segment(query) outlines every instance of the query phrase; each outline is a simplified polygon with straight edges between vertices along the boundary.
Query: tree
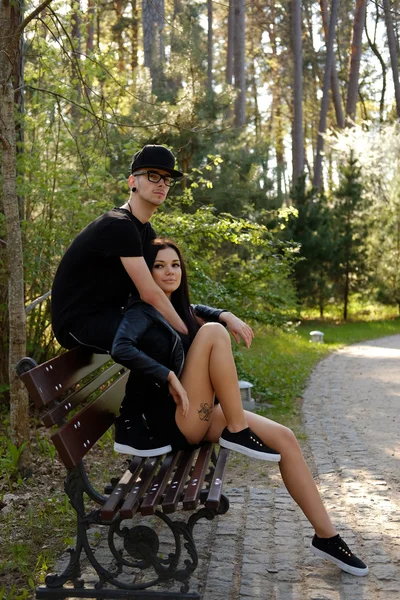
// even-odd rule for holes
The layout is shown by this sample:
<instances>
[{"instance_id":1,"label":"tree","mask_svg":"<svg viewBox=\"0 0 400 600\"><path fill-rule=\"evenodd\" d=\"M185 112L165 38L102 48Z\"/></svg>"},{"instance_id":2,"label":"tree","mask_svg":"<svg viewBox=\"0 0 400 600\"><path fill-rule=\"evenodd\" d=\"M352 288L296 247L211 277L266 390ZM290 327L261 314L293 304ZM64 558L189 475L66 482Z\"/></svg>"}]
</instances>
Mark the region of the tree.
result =
<instances>
[{"instance_id":1,"label":"tree","mask_svg":"<svg viewBox=\"0 0 400 600\"><path fill-rule=\"evenodd\" d=\"M293 122L292 145L292 155L293 167L292 186L296 185L298 178L302 175L304 168L304 150L303 127L303 111L302 104L303 100L302 71L302 31L301 4L300 0L292 0L291 4L292 8L291 14L292 22L292 51L294 68L293 85Z\"/></svg>"},{"instance_id":2,"label":"tree","mask_svg":"<svg viewBox=\"0 0 400 600\"><path fill-rule=\"evenodd\" d=\"M361 181L361 169L351 150L346 163L342 165L340 172L340 183L335 192L335 206L333 211L334 219L334 232L336 239L332 274L336 282L337 289L342 298L343 304L343 319L347 321L348 313L349 296L352 291L361 291L366 284L368 277L368 254L367 247L368 225L365 218L367 206L367 202L363 194L363 187Z\"/></svg>"},{"instance_id":3,"label":"tree","mask_svg":"<svg viewBox=\"0 0 400 600\"><path fill-rule=\"evenodd\" d=\"M380 17L378 4L376 4L376 15L375 20L374 35L372 40L370 36L368 30L367 21L365 27L365 31L369 46L374 54L377 58L380 64L382 73L382 83L380 99L379 110L380 123L384 121L385 100L386 86L386 76L387 70L385 61L383 57L378 48L377 41L377 34L379 18Z\"/></svg>"},{"instance_id":4,"label":"tree","mask_svg":"<svg viewBox=\"0 0 400 600\"><path fill-rule=\"evenodd\" d=\"M2 176L2 194L6 233L8 289L9 331L9 363L8 374L10 389L10 414L12 441L18 446L29 439L28 404L28 397L25 387L16 375L15 367L17 363L25 354L26 342L23 259L20 220L16 182L17 169L16 160L16 130L14 116L15 105L14 100L14 87L16 83L13 78L20 56L23 31L29 22L49 5L52 0L46 0L36 9L23 19L22 6L7 0L3 0L0 7L0 22L2 34L0 38L0 139L2 146L1 160Z\"/></svg>"},{"instance_id":5,"label":"tree","mask_svg":"<svg viewBox=\"0 0 400 600\"><path fill-rule=\"evenodd\" d=\"M245 0L234 0L235 3L234 8L234 69L233 67L235 87L237 92L235 103L235 127L243 127L246 122L246 81L245 58Z\"/></svg>"},{"instance_id":6,"label":"tree","mask_svg":"<svg viewBox=\"0 0 400 600\"><path fill-rule=\"evenodd\" d=\"M145 66L149 68L152 82L152 90L154 94L161 96L165 93L164 64L165 59L164 40L164 24L165 20L164 13L164 0L142 0L142 16L143 32L144 62Z\"/></svg>"},{"instance_id":7,"label":"tree","mask_svg":"<svg viewBox=\"0 0 400 600\"><path fill-rule=\"evenodd\" d=\"M208 49L207 56L208 60L207 67L207 84L208 90L211 95L213 86L213 74L212 76L213 68L213 15L212 0L207 0L208 27Z\"/></svg>"},{"instance_id":8,"label":"tree","mask_svg":"<svg viewBox=\"0 0 400 600\"><path fill-rule=\"evenodd\" d=\"M338 77L336 66L333 61L332 65L331 78L331 85L332 97L335 109L337 125L341 128L344 128L345 122L343 111L342 102ZM319 0L326 44L328 46L329 27L327 3L326 0Z\"/></svg>"},{"instance_id":9,"label":"tree","mask_svg":"<svg viewBox=\"0 0 400 600\"><path fill-rule=\"evenodd\" d=\"M325 132L329 98L329 91L332 78L332 72L334 64L334 50L333 46L334 42L338 4L338 0L332 0L331 11L327 41L326 56L323 91L321 106L317 142L317 148L314 166L314 174L313 185L316 189L320 188L322 169L323 136Z\"/></svg>"},{"instance_id":10,"label":"tree","mask_svg":"<svg viewBox=\"0 0 400 600\"><path fill-rule=\"evenodd\" d=\"M299 179L291 194L293 204L296 208L296 212L289 215L287 226L284 231L284 239L292 240L299 245L299 258L294 267L294 275L296 283L296 288L299 299L303 306L318 306L321 318L323 319L326 302L332 294L332 282L330 276L330 272L333 254L332 220L324 196L317 197L314 190L307 191L305 174Z\"/></svg>"},{"instance_id":11,"label":"tree","mask_svg":"<svg viewBox=\"0 0 400 600\"><path fill-rule=\"evenodd\" d=\"M400 119L400 92L399 71L398 62L399 64L398 51L398 45L395 38L393 25L391 13L391 9L389 0L383 0L383 4L387 34L393 80L394 86L396 106L397 118Z\"/></svg>"},{"instance_id":12,"label":"tree","mask_svg":"<svg viewBox=\"0 0 400 600\"><path fill-rule=\"evenodd\" d=\"M233 79L234 50L234 39L235 17L235 0L229 0L228 14L227 27L228 30L227 35L227 45L226 64L225 79L227 84L232 85Z\"/></svg>"},{"instance_id":13,"label":"tree","mask_svg":"<svg viewBox=\"0 0 400 600\"><path fill-rule=\"evenodd\" d=\"M348 84L346 108L346 116L350 125L354 122L356 114L356 107L358 98L358 94L360 65L362 50L362 37L365 23L366 11L366 0L356 0L353 25L353 31L351 45L351 54L349 66Z\"/></svg>"}]
</instances>

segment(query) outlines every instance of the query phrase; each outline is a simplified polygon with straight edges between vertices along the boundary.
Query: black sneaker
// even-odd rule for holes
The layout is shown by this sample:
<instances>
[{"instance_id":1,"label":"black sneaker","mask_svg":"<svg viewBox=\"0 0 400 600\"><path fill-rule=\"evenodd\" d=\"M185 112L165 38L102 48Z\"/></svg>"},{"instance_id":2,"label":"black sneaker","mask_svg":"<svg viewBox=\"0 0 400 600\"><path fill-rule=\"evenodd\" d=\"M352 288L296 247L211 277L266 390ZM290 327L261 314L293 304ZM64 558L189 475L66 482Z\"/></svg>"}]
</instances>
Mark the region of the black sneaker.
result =
<instances>
[{"instance_id":1,"label":"black sneaker","mask_svg":"<svg viewBox=\"0 0 400 600\"><path fill-rule=\"evenodd\" d=\"M329 538L320 538L316 535L314 535L311 545L311 550L315 555L328 560L334 563L346 572L356 576L364 576L368 574L369 570L367 565L356 556L352 552L339 535Z\"/></svg>"},{"instance_id":2,"label":"black sneaker","mask_svg":"<svg viewBox=\"0 0 400 600\"><path fill-rule=\"evenodd\" d=\"M270 461L279 462L282 456L277 452L263 443L258 436L253 433L249 427L236 433L231 433L226 426L219 440L220 446L243 454L250 457Z\"/></svg>"},{"instance_id":3,"label":"black sneaker","mask_svg":"<svg viewBox=\"0 0 400 600\"><path fill-rule=\"evenodd\" d=\"M115 435L114 450L119 453L134 455L142 457L155 457L170 452L173 448L168 444L151 436L151 433L147 427L142 416L139 415L133 419L127 419L121 416L116 419L115 424Z\"/></svg>"}]
</instances>

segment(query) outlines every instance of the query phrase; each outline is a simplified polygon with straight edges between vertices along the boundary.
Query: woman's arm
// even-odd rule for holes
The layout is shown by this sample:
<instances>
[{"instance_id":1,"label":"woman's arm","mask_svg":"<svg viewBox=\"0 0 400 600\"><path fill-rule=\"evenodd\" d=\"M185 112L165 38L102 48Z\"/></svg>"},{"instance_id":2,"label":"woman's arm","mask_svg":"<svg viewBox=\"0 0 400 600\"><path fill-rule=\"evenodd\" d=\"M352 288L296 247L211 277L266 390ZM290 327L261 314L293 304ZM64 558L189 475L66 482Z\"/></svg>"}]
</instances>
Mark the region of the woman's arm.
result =
<instances>
[{"instance_id":1,"label":"woman's arm","mask_svg":"<svg viewBox=\"0 0 400 600\"><path fill-rule=\"evenodd\" d=\"M111 355L114 361L130 369L140 370L158 383L163 383L167 382L170 369L169 369L138 348L139 341L145 334L148 329L153 325L153 320L149 314L141 307L140 303L136 303L128 309L122 319L112 344Z\"/></svg>"},{"instance_id":2,"label":"woman's arm","mask_svg":"<svg viewBox=\"0 0 400 600\"><path fill-rule=\"evenodd\" d=\"M254 337L254 333L251 327L241 319L237 317L232 313L227 311L223 311L220 316L220 322L225 323L227 328L232 334L237 343L240 343L240 338L242 338L247 348L250 347Z\"/></svg>"},{"instance_id":3,"label":"woman's arm","mask_svg":"<svg viewBox=\"0 0 400 600\"><path fill-rule=\"evenodd\" d=\"M224 309L218 309L204 305L197 304L192 306L196 317L205 322L219 322L225 325L233 336L237 343L240 343L240 338L242 338L248 348L249 348L252 342L254 335L252 328L242 320L234 315L234 314Z\"/></svg>"}]
</instances>

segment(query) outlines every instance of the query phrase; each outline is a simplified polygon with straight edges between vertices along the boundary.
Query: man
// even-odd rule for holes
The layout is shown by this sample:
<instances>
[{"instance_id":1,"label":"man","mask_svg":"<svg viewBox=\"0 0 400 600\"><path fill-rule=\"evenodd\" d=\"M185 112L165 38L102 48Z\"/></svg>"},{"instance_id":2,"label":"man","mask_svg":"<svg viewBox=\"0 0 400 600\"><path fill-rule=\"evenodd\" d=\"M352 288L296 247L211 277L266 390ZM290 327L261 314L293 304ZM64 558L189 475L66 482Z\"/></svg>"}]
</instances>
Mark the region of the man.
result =
<instances>
[{"instance_id":1,"label":"man","mask_svg":"<svg viewBox=\"0 0 400 600\"><path fill-rule=\"evenodd\" d=\"M97 353L110 353L113 340L129 298L139 298L155 307L178 333L187 334L186 326L173 308L166 296L154 281L145 261L144 255L147 247L156 236L149 220L155 211L165 200L169 190L183 174L175 168L175 158L171 151L161 145L147 145L134 155L128 182L130 190L129 200L120 208L115 208L98 217L79 233L67 250L59 265L52 287L52 323L54 332L59 343L66 348L82 345ZM138 406L138 418L132 420L127 427L124 446L129 445L133 453L145 456L161 454L171 449L160 440L151 439ZM230 313L224 312L222 317L238 342L239 334L249 345L249 333L246 325Z\"/></svg>"}]
</instances>

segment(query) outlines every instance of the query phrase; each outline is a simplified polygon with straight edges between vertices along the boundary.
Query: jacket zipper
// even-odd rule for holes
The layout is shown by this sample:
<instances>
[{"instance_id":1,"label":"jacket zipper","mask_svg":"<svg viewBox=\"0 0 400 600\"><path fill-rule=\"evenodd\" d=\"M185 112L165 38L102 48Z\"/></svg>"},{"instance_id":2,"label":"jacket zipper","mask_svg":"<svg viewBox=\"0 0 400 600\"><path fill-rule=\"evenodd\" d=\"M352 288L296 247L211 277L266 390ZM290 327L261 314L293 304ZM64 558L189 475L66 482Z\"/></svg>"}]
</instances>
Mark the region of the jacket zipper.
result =
<instances>
[{"instance_id":1,"label":"jacket zipper","mask_svg":"<svg viewBox=\"0 0 400 600\"><path fill-rule=\"evenodd\" d=\"M173 347L171 353L171 360L173 360L173 355L178 342L180 339L178 335L176 333L175 335L175 339ZM179 372L177 373L177 377L179 378L182 372L184 364L184 354L183 352L183 357L179 368Z\"/></svg>"}]
</instances>

